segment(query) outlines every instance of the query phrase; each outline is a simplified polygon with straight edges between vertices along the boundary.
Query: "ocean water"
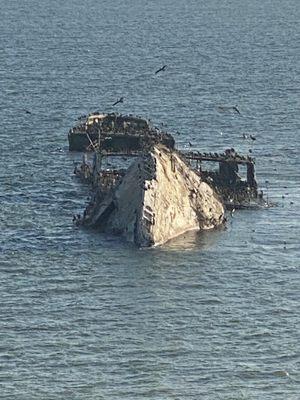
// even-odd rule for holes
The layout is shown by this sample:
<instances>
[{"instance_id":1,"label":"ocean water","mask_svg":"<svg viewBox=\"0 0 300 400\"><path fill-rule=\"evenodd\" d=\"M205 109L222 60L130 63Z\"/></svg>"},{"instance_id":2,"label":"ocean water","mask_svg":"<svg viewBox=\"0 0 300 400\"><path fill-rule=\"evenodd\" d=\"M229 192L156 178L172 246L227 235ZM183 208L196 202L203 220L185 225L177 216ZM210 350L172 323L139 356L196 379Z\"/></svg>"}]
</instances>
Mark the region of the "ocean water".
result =
<instances>
[{"instance_id":1,"label":"ocean water","mask_svg":"<svg viewBox=\"0 0 300 400\"><path fill-rule=\"evenodd\" d=\"M300 399L300 387L299 238L300 174L299 148L300 118L300 4L298 0L180 0L74 1L0 0L0 149L0 398L16 400L143 399L160 400L203 399L207 400ZM259 185L277 206L269 209L237 212L228 221L226 230L186 234L161 247L149 250L139 250L120 239L77 228L72 225L72 215L83 211L89 190L73 177L73 164L81 155L68 153L67 133L77 116L94 110L113 111L111 105L122 95L125 101L115 111L145 116L174 133L179 147L210 151L222 151L229 146L247 154L250 148L255 159ZM238 105L241 115L229 112L220 113L216 107ZM155 70L165 64L167 71L154 75ZM243 134L253 134L257 141L243 139Z\"/></svg>"}]
</instances>

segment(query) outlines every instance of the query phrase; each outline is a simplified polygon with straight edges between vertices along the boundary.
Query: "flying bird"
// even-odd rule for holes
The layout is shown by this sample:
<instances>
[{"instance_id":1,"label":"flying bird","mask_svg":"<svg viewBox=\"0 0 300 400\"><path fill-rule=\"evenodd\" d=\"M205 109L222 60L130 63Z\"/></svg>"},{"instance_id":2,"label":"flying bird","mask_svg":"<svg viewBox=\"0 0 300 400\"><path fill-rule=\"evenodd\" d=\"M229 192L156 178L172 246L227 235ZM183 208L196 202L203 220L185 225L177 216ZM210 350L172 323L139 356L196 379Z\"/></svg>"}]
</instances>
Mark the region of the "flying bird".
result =
<instances>
[{"instance_id":1,"label":"flying bird","mask_svg":"<svg viewBox=\"0 0 300 400\"><path fill-rule=\"evenodd\" d=\"M237 107L237 105L231 108L236 112L236 113L241 114Z\"/></svg>"},{"instance_id":2,"label":"flying bird","mask_svg":"<svg viewBox=\"0 0 300 400\"><path fill-rule=\"evenodd\" d=\"M255 141L256 140L256 136L255 138L254 136L250 134L250 136L249 136L251 140Z\"/></svg>"},{"instance_id":3,"label":"flying bird","mask_svg":"<svg viewBox=\"0 0 300 400\"><path fill-rule=\"evenodd\" d=\"M235 113L241 114L237 107L237 105L235 106L218 106L217 108L219 112L223 112L232 111L230 110L237 112Z\"/></svg>"},{"instance_id":4,"label":"flying bird","mask_svg":"<svg viewBox=\"0 0 300 400\"><path fill-rule=\"evenodd\" d=\"M22 110L27 114L32 114L29 110L25 109Z\"/></svg>"},{"instance_id":5,"label":"flying bird","mask_svg":"<svg viewBox=\"0 0 300 400\"><path fill-rule=\"evenodd\" d=\"M114 106L120 103L123 103L124 99L122 96L121 98L116 101L112 106Z\"/></svg>"},{"instance_id":6,"label":"flying bird","mask_svg":"<svg viewBox=\"0 0 300 400\"><path fill-rule=\"evenodd\" d=\"M165 70L167 66L168 65L164 65L164 66L158 69L155 73L156 74L158 74L160 72L165 71Z\"/></svg>"}]
</instances>

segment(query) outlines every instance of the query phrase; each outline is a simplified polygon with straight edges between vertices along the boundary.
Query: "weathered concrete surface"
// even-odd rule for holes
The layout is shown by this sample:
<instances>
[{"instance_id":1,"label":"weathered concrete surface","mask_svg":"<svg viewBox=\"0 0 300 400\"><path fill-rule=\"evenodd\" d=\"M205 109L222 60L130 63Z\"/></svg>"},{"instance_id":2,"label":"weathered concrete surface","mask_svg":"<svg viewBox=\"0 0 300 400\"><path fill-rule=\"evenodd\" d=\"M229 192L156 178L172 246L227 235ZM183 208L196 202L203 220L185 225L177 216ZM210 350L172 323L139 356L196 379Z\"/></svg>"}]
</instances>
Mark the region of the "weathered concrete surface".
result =
<instances>
[{"instance_id":1,"label":"weathered concrete surface","mask_svg":"<svg viewBox=\"0 0 300 400\"><path fill-rule=\"evenodd\" d=\"M86 217L86 224L99 227L106 231L121 234L128 240L139 246L144 247L162 244L171 239L189 230L198 229L211 229L223 223L224 217L224 207L213 189L198 176L175 151L171 151L162 145L157 145L151 152L135 161L128 169L121 183L99 203L95 205L92 213Z\"/></svg>"}]
</instances>

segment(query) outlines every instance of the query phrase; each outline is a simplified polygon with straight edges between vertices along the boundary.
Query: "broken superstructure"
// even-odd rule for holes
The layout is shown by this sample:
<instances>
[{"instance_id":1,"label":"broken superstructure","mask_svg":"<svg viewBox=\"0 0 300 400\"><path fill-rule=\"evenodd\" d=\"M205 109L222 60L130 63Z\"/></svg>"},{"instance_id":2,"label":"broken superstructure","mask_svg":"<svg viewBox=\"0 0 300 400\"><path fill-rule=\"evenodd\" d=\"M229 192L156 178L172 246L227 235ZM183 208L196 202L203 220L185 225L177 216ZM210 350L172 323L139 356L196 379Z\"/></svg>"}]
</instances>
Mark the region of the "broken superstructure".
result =
<instances>
[{"instance_id":1,"label":"broken superstructure","mask_svg":"<svg viewBox=\"0 0 300 400\"><path fill-rule=\"evenodd\" d=\"M224 150L224 153L211 153L189 152L184 153L185 156L205 181L210 182L221 197L227 209L247 208L254 205L258 205L259 201L262 196L258 194L257 183L255 177L255 162L253 158L249 156L245 156L238 154L233 148ZM217 164L218 168L214 170L205 167L204 164ZM240 166L247 168L244 172L244 177L240 176Z\"/></svg>"}]
</instances>

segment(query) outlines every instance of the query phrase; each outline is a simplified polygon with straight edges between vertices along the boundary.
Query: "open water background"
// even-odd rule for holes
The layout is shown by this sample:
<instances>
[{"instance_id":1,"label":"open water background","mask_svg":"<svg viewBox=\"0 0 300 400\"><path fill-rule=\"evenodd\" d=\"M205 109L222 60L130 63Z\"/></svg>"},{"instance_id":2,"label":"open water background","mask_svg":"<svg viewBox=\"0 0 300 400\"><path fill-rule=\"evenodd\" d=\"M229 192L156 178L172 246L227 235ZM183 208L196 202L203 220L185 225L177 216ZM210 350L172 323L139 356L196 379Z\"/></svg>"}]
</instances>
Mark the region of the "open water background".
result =
<instances>
[{"instance_id":1,"label":"open water background","mask_svg":"<svg viewBox=\"0 0 300 400\"><path fill-rule=\"evenodd\" d=\"M154 1L142 0L112 1L46 0L0 1L0 92L1 134L0 186L0 398L17 400L142 399L223 399L300 399L299 229L300 61L300 2L296 0L168 0ZM232 146L246 154L250 147L257 160L257 176L261 186L278 206L267 210L236 212L224 231L185 235L160 248L149 250L138 250L116 238L73 228L72 215L83 210L88 191L72 176L75 155L68 152L67 133L78 115L99 109L109 111L112 103L121 96L126 100L116 111L150 117L156 124L165 123L169 131L175 132L180 147L187 147L190 140L197 149L216 152ZM237 104L242 114L219 113L216 106ZM241 137L243 133L256 135L254 144ZM167 71L155 76L154 71L166 63Z\"/></svg>"}]
</instances>

